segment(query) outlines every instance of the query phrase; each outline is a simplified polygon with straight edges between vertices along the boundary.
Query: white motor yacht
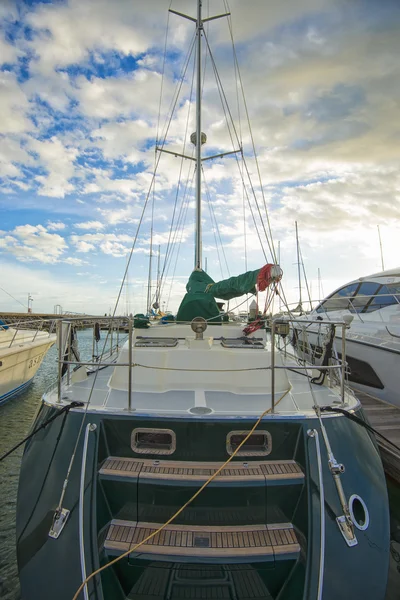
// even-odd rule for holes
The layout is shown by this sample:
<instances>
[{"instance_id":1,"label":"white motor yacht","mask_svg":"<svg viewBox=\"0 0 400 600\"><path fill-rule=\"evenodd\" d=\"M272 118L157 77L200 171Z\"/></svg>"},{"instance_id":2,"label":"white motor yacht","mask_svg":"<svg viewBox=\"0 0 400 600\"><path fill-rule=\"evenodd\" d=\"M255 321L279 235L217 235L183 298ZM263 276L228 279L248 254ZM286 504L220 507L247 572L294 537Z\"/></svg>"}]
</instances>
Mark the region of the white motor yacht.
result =
<instances>
[{"instance_id":1,"label":"white motor yacht","mask_svg":"<svg viewBox=\"0 0 400 600\"><path fill-rule=\"evenodd\" d=\"M40 331L40 323L38 329L20 329L11 327L1 322L0 325L0 404L2 404L14 396L21 393L28 387L40 366L44 357L47 352L56 341L56 335L46 331Z\"/></svg>"},{"instance_id":2,"label":"white motor yacht","mask_svg":"<svg viewBox=\"0 0 400 600\"><path fill-rule=\"evenodd\" d=\"M348 378L353 387L395 405L400 406L397 377L400 366L400 267L363 277L339 287L306 316L297 320L294 326L293 342L298 352L318 363L323 353L323 346L329 334L329 323L346 318L349 322L349 329L346 335L346 358L348 365ZM341 344L336 344L338 357L341 357ZM342 338L338 328L334 339ZM315 323L301 323L303 321L315 321Z\"/></svg>"}]
</instances>

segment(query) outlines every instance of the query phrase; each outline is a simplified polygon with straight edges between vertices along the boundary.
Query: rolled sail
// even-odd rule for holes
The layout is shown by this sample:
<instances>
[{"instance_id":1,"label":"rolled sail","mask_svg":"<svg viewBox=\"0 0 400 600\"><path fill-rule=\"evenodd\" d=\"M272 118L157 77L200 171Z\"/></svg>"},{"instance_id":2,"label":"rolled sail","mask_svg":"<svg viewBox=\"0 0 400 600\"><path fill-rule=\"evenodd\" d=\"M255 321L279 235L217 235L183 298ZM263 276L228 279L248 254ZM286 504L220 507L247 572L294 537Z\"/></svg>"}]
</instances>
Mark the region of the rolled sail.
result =
<instances>
[{"instance_id":1,"label":"rolled sail","mask_svg":"<svg viewBox=\"0 0 400 600\"><path fill-rule=\"evenodd\" d=\"M259 269L255 270L217 282L214 282L212 278L204 271L198 270L193 271L186 286L187 292L182 301L178 310L177 317L177 321L184 322L190 321L194 318L200 316L206 319L212 319L213 323L217 323L221 322L220 311L215 300L217 298L224 300L230 300L248 293L255 294L257 290L264 291L269 285L275 281L279 281L282 276L282 271L278 265L268 264Z\"/></svg>"}]
</instances>

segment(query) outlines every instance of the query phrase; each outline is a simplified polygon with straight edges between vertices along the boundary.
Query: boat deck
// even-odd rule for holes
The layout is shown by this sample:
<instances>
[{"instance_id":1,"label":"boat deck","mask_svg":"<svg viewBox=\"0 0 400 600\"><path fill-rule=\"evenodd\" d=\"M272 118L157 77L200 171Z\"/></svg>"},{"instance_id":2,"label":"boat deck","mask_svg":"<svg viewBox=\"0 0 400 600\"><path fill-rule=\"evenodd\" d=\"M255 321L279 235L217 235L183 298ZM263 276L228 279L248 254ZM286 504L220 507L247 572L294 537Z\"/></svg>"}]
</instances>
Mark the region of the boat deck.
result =
<instances>
[{"instance_id":1,"label":"boat deck","mask_svg":"<svg viewBox=\"0 0 400 600\"><path fill-rule=\"evenodd\" d=\"M74 401L90 402L90 411L110 412L134 411L136 415L182 417L198 416L225 417L237 416L242 417L259 415L272 406L272 396L266 384L266 393L256 393L246 392L236 393L229 391L198 389L174 389L161 392L132 390L129 407L128 391L110 388L110 380L116 365L112 364L98 371L97 376L93 371L82 381L63 386L61 405ZM289 383L288 390L276 390L274 397L276 414L297 416L310 413L315 418L314 402L321 406L338 405L339 388L311 384L308 378L299 372L285 370ZM60 405L57 401L57 390L55 389L45 395L45 401L50 404ZM354 396L348 393L345 397L349 407L354 408L358 403ZM286 362L287 367L298 369L298 364L289 357ZM310 368L309 374L315 375L316 371ZM146 370L151 378L151 369ZM268 380L272 375L268 370ZM251 372L246 376L251 378Z\"/></svg>"}]
</instances>

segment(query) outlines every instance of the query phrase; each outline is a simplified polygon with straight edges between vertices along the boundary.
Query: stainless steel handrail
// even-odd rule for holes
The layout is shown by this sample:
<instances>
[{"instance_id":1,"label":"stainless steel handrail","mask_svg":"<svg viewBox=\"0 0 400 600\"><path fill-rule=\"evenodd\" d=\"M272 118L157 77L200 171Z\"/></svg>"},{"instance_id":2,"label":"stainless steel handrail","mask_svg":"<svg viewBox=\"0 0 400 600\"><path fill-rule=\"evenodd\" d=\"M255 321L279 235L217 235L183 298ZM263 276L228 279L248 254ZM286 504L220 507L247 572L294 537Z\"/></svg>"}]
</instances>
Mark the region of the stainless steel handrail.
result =
<instances>
[{"instance_id":1,"label":"stainless steel handrail","mask_svg":"<svg viewBox=\"0 0 400 600\"><path fill-rule=\"evenodd\" d=\"M318 576L317 600L321 600L323 588L324 565L325 559L325 499L323 477L320 444L318 431L315 429L309 429L307 433L309 437L315 439L317 459L319 484L320 500L320 554Z\"/></svg>"},{"instance_id":2,"label":"stainless steel handrail","mask_svg":"<svg viewBox=\"0 0 400 600\"><path fill-rule=\"evenodd\" d=\"M343 320L337 321L329 321L330 326L340 325L342 330L342 355L338 365L310 365L303 367L299 365L296 365L296 370L303 370L307 371L311 368L316 368L319 370L328 371L332 369L340 370L341 395L342 403L344 402L346 369L347 365L345 352L346 352L345 338L348 325ZM283 323L284 324L296 322L304 323L315 323L319 324L320 322L313 320L290 318L277 318L272 320L271 327L271 367L272 371L271 376L271 397L272 413L274 412L275 404L275 370L280 368L287 369L287 366L275 366L275 344L276 326ZM305 328L303 333L307 334Z\"/></svg>"},{"instance_id":3,"label":"stainless steel handrail","mask_svg":"<svg viewBox=\"0 0 400 600\"><path fill-rule=\"evenodd\" d=\"M90 432L95 430L97 426L94 424L88 423L86 426L83 449L82 456L80 484L79 499L79 538L80 558L82 581L86 581L87 575L86 571L85 556L84 531L84 504L85 482L86 467L88 446L89 436ZM89 596L86 582L83 588L84 599L89 600Z\"/></svg>"}]
</instances>

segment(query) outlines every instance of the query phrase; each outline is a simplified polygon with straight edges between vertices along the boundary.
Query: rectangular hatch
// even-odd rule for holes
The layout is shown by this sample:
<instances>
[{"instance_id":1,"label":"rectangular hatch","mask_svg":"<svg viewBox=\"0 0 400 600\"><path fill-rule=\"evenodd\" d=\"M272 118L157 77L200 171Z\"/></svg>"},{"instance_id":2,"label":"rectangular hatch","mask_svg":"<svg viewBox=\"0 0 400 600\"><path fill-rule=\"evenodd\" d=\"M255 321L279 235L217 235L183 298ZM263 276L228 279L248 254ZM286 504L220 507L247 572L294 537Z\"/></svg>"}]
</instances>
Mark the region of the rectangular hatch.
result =
<instances>
[{"instance_id":1,"label":"rectangular hatch","mask_svg":"<svg viewBox=\"0 0 400 600\"><path fill-rule=\"evenodd\" d=\"M176 338L151 337L146 337L138 336L136 338L135 347L159 348L162 347L174 347L178 345L178 339Z\"/></svg>"},{"instance_id":2,"label":"rectangular hatch","mask_svg":"<svg viewBox=\"0 0 400 600\"><path fill-rule=\"evenodd\" d=\"M137 428L132 431L131 438L131 447L134 452L142 454L153 455L170 455L176 450L176 436L174 431L167 429Z\"/></svg>"},{"instance_id":3,"label":"rectangular hatch","mask_svg":"<svg viewBox=\"0 0 400 600\"><path fill-rule=\"evenodd\" d=\"M271 453L272 447L272 440L271 435L268 431L260 430L255 430L250 436L237 453L236 456L265 456ZM231 431L227 436L226 443L227 451L230 456L233 453L250 432L246 431Z\"/></svg>"}]
</instances>

